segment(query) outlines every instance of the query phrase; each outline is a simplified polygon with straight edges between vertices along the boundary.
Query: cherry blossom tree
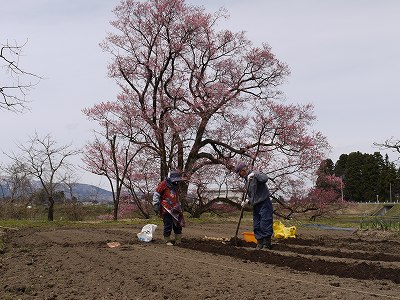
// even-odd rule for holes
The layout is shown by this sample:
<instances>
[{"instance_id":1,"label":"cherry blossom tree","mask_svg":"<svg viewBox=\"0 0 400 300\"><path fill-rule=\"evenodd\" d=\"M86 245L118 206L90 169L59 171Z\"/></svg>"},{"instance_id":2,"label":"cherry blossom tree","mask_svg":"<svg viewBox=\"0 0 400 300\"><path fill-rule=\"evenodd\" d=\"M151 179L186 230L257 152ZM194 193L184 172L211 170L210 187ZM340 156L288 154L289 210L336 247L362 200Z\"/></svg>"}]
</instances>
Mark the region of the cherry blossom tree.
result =
<instances>
[{"instance_id":1,"label":"cherry blossom tree","mask_svg":"<svg viewBox=\"0 0 400 300\"><path fill-rule=\"evenodd\" d=\"M315 186L309 189L305 187L305 185L295 180L291 181L292 189L291 188L292 193L289 201L278 207L275 213L280 216L286 218L292 218L294 215L308 213L310 216L310 220L314 220L318 217L327 216L349 205L343 197L342 190L343 192L344 184L342 178L334 175L330 165L334 163L329 159L321 161L319 169L316 172L316 177Z\"/></svg>"},{"instance_id":2,"label":"cherry blossom tree","mask_svg":"<svg viewBox=\"0 0 400 300\"><path fill-rule=\"evenodd\" d=\"M85 163L87 170L95 174L105 176L109 182L113 198L114 211L113 220L118 220L118 210L125 180L127 176L131 163L138 151L134 150L135 145L132 144L129 139L121 139L117 132L114 131L109 128L107 121L103 120L104 130L100 136L96 136L94 141L86 145L83 160ZM94 115L92 115L94 120L96 119ZM91 115L88 111L89 118Z\"/></svg>"},{"instance_id":3,"label":"cherry blossom tree","mask_svg":"<svg viewBox=\"0 0 400 300\"><path fill-rule=\"evenodd\" d=\"M181 169L189 180L182 184L183 206L188 207L185 197L191 190L190 182L196 178L197 185L200 178L209 184L226 175L224 169L232 169L237 161L255 161L255 167L268 173L273 180L272 191L287 194L291 178L309 176L315 170L329 146L324 136L319 132L313 131L311 127L315 119L312 104L305 105L285 103L283 95L279 88L290 73L288 66L277 59L267 44L255 46L246 37L244 33L218 29L217 23L227 16L223 9L213 14L207 13L204 8L188 5L182 0L152 0L137 2L128 0L120 2L114 11L116 18L111 23L115 29L102 44L103 49L113 56L113 61L109 66L109 76L118 82L121 92L116 101L98 104L85 110L86 114L96 115L96 119L107 120L107 126L131 142L141 146L141 150L158 165L158 180L163 179L171 168ZM208 172L210 167L216 167L220 172ZM112 119L105 117L112 114Z\"/></svg>"},{"instance_id":4,"label":"cherry blossom tree","mask_svg":"<svg viewBox=\"0 0 400 300\"><path fill-rule=\"evenodd\" d=\"M157 174L159 165L157 164L157 160L147 156L145 151L141 151L135 158L133 163L129 165L126 181L125 179L124 186L130 196L130 200L136 207L139 213L145 218L150 218L150 213L154 211L151 204L154 190L158 183L158 177L153 174Z\"/></svg>"}]
</instances>

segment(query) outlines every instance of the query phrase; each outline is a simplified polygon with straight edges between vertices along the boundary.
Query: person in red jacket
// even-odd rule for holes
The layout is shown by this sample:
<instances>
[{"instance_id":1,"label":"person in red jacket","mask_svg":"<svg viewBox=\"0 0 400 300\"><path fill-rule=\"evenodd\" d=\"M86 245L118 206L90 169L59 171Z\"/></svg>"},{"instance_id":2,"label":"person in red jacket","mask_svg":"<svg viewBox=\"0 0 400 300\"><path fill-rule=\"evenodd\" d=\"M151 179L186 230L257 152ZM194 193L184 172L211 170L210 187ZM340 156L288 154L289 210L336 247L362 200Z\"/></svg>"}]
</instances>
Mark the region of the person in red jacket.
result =
<instances>
[{"instance_id":1,"label":"person in red jacket","mask_svg":"<svg viewBox=\"0 0 400 300\"><path fill-rule=\"evenodd\" d=\"M159 183L153 195L152 203L154 211L162 217L164 226L163 232L164 240L167 245L172 245L171 236L173 230L175 237L175 244L181 244L182 229L185 225L183 214L183 212L179 198L179 182L182 181L182 176L180 172L176 171L171 171L168 175L166 179Z\"/></svg>"}]
</instances>

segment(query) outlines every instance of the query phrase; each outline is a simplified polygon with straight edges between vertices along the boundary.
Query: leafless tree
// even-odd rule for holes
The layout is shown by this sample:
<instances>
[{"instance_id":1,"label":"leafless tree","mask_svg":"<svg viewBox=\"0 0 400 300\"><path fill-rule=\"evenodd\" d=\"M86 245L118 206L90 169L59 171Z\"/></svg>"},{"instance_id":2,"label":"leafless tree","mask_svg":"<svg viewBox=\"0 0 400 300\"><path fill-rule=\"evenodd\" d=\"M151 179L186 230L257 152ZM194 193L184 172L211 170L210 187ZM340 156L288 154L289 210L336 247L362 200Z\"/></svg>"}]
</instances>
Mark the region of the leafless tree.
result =
<instances>
[{"instance_id":1,"label":"leafless tree","mask_svg":"<svg viewBox=\"0 0 400 300\"><path fill-rule=\"evenodd\" d=\"M71 145L63 145L59 146L49 133L41 138L36 132L29 140L26 145L20 143L18 147L22 153L18 156L14 154L10 156L14 163L25 169L26 172L39 181L45 193L49 203L48 218L49 221L53 221L54 215L54 195L58 187L61 183L65 182L66 174L70 175L73 170L72 164L67 161L68 158L79 153L79 151L70 149Z\"/></svg>"},{"instance_id":2,"label":"leafless tree","mask_svg":"<svg viewBox=\"0 0 400 300\"><path fill-rule=\"evenodd\" d=\"M3 174L3 171L4 167L0 162L0 198L3 198L3 200L6 196L6 191L5 191L7 184L5 178L5 174Z\"/></svg>"},{"instance_id":3,"label":"leafless tree","mask_svg":"<svg viewBox=\"0 0 400 300\"><path fill-rule=\"evenodd\" d=\"M11 202L18 198L24 198L24 196L27 200L32 193L33 189L30 175L25 171L26 169L24 165L12 163L1 168L2 172L1 176L1 180L3 184L2 188L4 188L9 192ZM4 197L4 190L3 195Z\"/></svg>"},{"instance_id":4,"label":"leafless tree","mask_svg":"<svg viewBox=\"0 0 400 300\"><path fill-rule=\"evenodd\" d=\"M26 98L27 93L40 81L41 77L35 74L25 71L20 64L20 59L22 55L22 50L26 43L21 45L16 42L12 44L7 41L6 44L0 44L0 67L2 70L2 75L0 78L0 110L6 110L14 112L21 112L27 109L27 103L29 102Z\"/></svg>"},{"instance_id":5,"label":"leafless tree","mask_svg":"<svg viewBox=\"0 0 400 300\"><path fill-rule=\"evenodd\" d=\"M78 179L75 172L68 172L70 173L66 173L64 179L63 184L65 184L68 189L69 197L72 200L70 201L74 200L74 193L73 189L75 185L76 186L78 182Z\"/></svg>"},{"instance_id":6,"label":"leafless tree","mask_svg":"<svg viewBox=\"0 0 400 300\"><path fill-rule=\"evenodd\" d=\"M390 138L386 140L382 143L374 143L374 145L379 147L382 149L389 149L395 152L396 152L400 153L400 140L393 137Z\"/></svg>"}]
</instances>

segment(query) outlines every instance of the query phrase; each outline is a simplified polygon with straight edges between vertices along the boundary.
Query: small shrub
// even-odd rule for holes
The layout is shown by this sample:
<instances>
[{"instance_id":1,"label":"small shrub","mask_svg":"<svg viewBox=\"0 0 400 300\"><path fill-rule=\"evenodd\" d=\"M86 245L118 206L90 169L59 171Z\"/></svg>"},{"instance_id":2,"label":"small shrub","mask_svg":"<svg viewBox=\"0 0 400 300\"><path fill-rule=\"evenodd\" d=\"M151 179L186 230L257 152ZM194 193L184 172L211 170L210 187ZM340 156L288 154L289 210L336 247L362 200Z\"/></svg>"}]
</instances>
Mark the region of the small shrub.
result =
<instances>
[{"instance_id":1,"label":"small shrub","mask_svg":"<svg viewBox=\"0 0 400 300\"><path fill-rule=\"evenodd\" d=\"M36 218L37 216L40 212L40 208L36 206L31 206L21 202L0 202L0 219L18 219L16 220L29 219Z\"/></svg>"},{"instance_id":2,"label":"small shrub","mask_svg":"<svg viewBox=\"0 0 400 300\"><path fill-rule=\"evenodd\" d=\"M64 216L66 220L71 221L82 221L84 218L84 210L82 209L82 205L78 202L69 202L71 203L67 203L62 206L63 211L58 213Z\"/></svg>"},{"instance_id":3,"label":"small shrub","mask_svg":"<svg viewBox=\"0 0 400 300\"><path fill-rule=\"evenodd\" d=\"M211 211L217 214L227 214L238 211L238 208L232 205L226 203L222 203L222 202L220 203L214 203L211 207Z\"/></svg>"}]
</instances>

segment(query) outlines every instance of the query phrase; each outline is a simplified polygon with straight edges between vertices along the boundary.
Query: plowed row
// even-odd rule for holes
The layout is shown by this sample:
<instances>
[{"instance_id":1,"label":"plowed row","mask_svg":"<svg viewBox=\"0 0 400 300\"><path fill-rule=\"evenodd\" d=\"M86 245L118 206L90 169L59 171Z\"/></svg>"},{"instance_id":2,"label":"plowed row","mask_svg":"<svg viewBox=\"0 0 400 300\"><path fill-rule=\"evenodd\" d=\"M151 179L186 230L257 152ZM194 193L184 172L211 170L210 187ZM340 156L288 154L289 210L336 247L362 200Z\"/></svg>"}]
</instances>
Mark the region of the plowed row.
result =
<instances>
[{"instance_id":1,"label":"plowed row","mask_svg":"<svg viewBox=\"0 0 400 300\"><path fill-rule=\"evenodd\" d=\"M241 241L238 242L239 247L234 247L234 239L228 242L223 242L208 240L201 240L193 239L187 241L180 246L193 250L216 254L224 255L251 262L259 262L280 267L288 267L294 270L312 272L322 275L334 275L339 277L370 280L389 280L395 283L400 283L400 254L396 249L400 249L400 243L393 241L388 241L365 244L358 240L349 239L340 241L340 245L336 242L331 240L317 241L298 239L284 240L274 244L272 251L266 250L257 251L253 250L254 244ZM383 248L394 252L389 253L381 252L377 253L375 248ZM351 250L358 247L365 250Z\"/></svg>"},{"instance_id":2,"label":"plowed row","mask_svg":"<svg viewBox=\"0 0 400 300\"><path fill-rule=\"evenodd\" d=\"M399 238L383 239L331 232L312 232L300 230L297 239L273 240L273 250L255 250L255 244L247 243L240 239L236 244L231 237L236 225L232 222L217 224L190 224L184 230L183 244L169 247L162 242L162 230L157 229L154 241L147 243L139 242L136 236L143 225L131 225L96 227L81 225L77 228L55 227L49 228L10 230L6 232L5 247L0 256L0 299L72 299L76 300L99 299L216 299L220 300L281 299L400 299L400 273ZM119 246L115 248L107 247L108 242L118 242ZM223 239L205 239L205 235ZM250 225L241 229L249 230Z\"/></svg>"}]
</instances>

